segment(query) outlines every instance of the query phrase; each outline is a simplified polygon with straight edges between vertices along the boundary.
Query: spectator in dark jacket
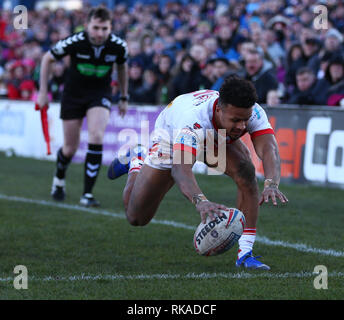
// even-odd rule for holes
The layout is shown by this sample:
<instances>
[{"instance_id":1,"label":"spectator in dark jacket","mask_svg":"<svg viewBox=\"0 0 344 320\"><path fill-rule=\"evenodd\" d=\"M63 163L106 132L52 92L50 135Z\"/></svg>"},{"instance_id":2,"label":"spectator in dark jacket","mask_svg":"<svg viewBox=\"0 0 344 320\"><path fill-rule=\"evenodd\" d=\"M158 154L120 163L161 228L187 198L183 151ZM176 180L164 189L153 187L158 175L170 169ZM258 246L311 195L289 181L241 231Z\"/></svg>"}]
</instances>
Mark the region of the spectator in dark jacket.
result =
<instances>
[{"instance_id":1,"label":"spectator in dark jacket","mask_svg":"<svg viewBox=\"0 0 344 320\"><path fill-rule=\"evenodd\" d=\"M314 72L311 68L307 67L302 67L297 71L296 76L296 80L297 86L291 96L287 102L288 104L309 105L326 105L326 91L321 88L320 83L317 79Z\"/></svg>"},{"instance_id":2,"label":"spectator in dark jacket","mask_svg":"<svg viewBox=\"0 0 344 320\"><path fill-rule=\"evenodd\" d=\"M185 54L182 59L180 63L179 69L176 75L172 80L170 86L170 99L168 100L173 100L177 96L186 93L194 91L205 88L203 76L199 67L197 63L190 54Z\"/></svg>"},{"instance_id":3,"label":"spectator in dark jacket","mask_svg":"<svg viewBox=\"0 0 344 320\"><path fill-rule=\"evenodd\" d=\"M271 90L278 88L278 81L274 71L272 63L265 61L264 62L263 53L258 50L251 50L246 54L245 63L245 78L252 81L257 91L258 99L258 103L262 103L265 104L267 100L267 93Z\"/></svg>"},{"instance_id":4,"label":"spectator in dark jacket","mask_svg":"<svg viewBox=\"0 0 344 320\"><path fill-rule=\"evenodd\" d=\"M327 105L335 106L339 105L340 100L344 97L344 60L342 55L338 55L332 57L329 61L329 63L326 69L325 76L320 82L320 86L322 90L326 91L326 101Z\"/></svg>"}]
</instances>

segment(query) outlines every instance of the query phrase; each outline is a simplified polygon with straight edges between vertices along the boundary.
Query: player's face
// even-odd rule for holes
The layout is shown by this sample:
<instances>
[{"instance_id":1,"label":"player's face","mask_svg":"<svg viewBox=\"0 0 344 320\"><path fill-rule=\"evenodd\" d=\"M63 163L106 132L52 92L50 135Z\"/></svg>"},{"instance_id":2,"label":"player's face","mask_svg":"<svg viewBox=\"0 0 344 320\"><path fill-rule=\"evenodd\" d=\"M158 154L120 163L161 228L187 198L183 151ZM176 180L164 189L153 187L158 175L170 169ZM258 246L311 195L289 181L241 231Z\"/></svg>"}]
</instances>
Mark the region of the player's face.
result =
<instances>
[{"instance_id":1,"label":"player's face","mask_svg":"<svg viewBox=\"0 0 344 320\"><path fill-rule=\"evenodd\" d=\"M252 114L253 106L250 108L239 108L229 104L222 108L218 106L216 107L217 123L219 129L226 129L226 135L235 140L239 138L245 131L247 127L247 124Z\"/></svg>"},{"instance_id":2,"label":"player's face","mask_svg":"<svg viewBox=\"0 0 344 320\"><path fill-rule=\"evenodd\" d=\"M101 19L95 18L91 18L91 19L87 25L87 31L89 38L90 42L94 45L102 45L106 41L109 36L111 32L111 24L110 20L104 21L99 20Z\"/></svg>"}]
</instances>

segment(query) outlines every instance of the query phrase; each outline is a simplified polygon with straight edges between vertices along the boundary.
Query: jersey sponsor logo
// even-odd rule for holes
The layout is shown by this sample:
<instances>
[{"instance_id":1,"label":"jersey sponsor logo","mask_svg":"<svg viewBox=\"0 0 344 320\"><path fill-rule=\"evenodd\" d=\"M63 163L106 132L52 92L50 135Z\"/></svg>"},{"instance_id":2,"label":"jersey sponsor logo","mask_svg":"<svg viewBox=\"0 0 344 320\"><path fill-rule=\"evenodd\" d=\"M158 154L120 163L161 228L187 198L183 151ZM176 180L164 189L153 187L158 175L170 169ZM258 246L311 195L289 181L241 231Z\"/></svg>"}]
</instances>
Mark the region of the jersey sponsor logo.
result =
<instances>
[{"instance_id":1,"label":"jersey sponsor logo","mask_svg":"<svg viewBox=\"0 0 344 320\"><path fill-rule=\"evenodd\" d=\"M96 66L92 64L86 63L81 63L77 64L77 66L78 71L83 75L88 76L95 76L100 78L105 76L109 71L111 68L111 66L103 65Z\"/></svg>"},{"instance_id":2,"label":"jersey sponsor logo","mask_svg":"<svg viewBox=\"0 0 344 320\"><path fill-rule=\"evenodd\" d=\"M105 55L105 62L112 62L116 61L117 56L115 55Z\"/></svg>"}]
</instances>

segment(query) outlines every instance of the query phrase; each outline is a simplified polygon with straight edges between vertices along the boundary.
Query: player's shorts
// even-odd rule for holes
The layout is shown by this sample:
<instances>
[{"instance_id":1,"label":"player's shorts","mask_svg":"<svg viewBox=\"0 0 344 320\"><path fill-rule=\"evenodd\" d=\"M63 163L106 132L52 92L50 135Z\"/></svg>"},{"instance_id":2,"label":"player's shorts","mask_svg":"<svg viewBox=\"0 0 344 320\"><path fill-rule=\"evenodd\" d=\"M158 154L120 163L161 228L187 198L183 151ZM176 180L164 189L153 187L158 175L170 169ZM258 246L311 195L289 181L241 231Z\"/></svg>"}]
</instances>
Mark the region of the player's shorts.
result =
<instances>
[{"instance_id":1,"label":"player's shorts","mask_svg":"<svg viewBox=\"0 0 344 320\"><path fill-rule=\"evenodd\" d=\"M148 154L145 159L144 163L156 169L163 170L169 170L172 168L173 160L173 149L168 136L164 137L164 132L155 130L152 134L151 141L151 146L149 150Z\"/></svg>"},{"instance_id":2,"label":"player's shorts","mask_svg":"<svg viewBox=\"0 0 344 320\"><path fill-rule=\"evenodd\" d=\"M64 120L75 119L81 119L85 117L86 113L90 108L95 107L103 107L111 111L111 94L95 94L97 95L86 94L82 96L77 95L73 96L70 94L64 94L61 101L61 107L60 118Z\"/></svg>"}]
</instances>

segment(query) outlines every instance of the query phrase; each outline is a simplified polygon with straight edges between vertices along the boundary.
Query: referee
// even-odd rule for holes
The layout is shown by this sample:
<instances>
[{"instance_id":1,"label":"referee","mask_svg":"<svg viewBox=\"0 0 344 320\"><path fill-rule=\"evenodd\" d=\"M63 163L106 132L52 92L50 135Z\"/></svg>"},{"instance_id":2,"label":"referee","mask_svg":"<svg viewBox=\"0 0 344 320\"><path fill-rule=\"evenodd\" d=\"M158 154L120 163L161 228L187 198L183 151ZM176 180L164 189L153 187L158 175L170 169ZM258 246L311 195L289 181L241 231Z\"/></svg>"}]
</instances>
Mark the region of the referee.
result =
<instances>
[{"instance_id":1,"label":"referee","mask_svg":"<svg viewBox=\"0 0 344 320\"><path fill-rule=\"evenodd\" d=\"M105 130L109 120L111 105L111 78L113 67L117 65L117 72L121 95L119 103L119 112L122 118L126 114L128 103L128 71L127 60L128 54L126 42L121 39L111 32L112 19L109 10L100 6L92 9L88 15L85 31L74 34L56 43L42 58L40 76L40 86L37 103L42 108L48 101L47 91L51 63L66 56L70 56L70 63L61 101L61 110L60 117L63 122L64 143L57 153L56 172L53 180L51 194L54 200L61 201L65 199L65 178L66 170L79 145L81 128L84 116L86 116L88 129L88 150L86 156L84 168L84 187L83 194L80 200L80 204L88 207L100 205L92 193L102 162L103 139Z\"/></svg>"}]
</instances>

